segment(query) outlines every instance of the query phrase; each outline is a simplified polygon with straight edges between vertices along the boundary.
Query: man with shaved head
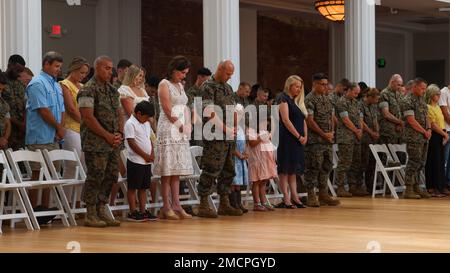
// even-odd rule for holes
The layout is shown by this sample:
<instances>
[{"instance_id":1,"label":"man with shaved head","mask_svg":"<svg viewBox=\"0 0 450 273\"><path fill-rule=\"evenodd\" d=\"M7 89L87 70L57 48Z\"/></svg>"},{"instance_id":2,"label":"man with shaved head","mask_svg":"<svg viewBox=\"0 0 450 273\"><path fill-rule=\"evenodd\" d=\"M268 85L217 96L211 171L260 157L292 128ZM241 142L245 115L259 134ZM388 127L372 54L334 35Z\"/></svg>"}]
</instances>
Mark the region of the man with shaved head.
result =
<instances>
[{"instance_id":1,"label":"man with shaved head","mask_svg":"<svg viewBox=\"0 0 450 273\"><path fill-rule=\"evenodd\" d=\"M213 192L213 187L217 178L217 191L220 196L220 203L218 211L219 215L239 216L243 215L242 209L231 207L229 197L231 184L235 176L235 169L233 157L233 153L235 150L235 143L236 131L234 127L234 120L226 120L226 116L234 118L234 112L226 114L227 106L234 108L235 102L233 98L233 88L227 83L231 78L234 73L234 64L230 61L223 61L219 65L214 75L202 85L203 103L206 108L205 116L209 116L209 123L214 124L214 138L205 135L203 155L201 163L202 167L202 172L198 187L198 192L201 199L197 216L208 218L218 218L217 214L209 207L208 198Z\"/></svg>"},{"instance_id":2,"label":"man with shaved head","mask_svg":"<svg viewBox=\"0 0 450 273\"><path fill-rule=\"evenodd\" d=\"M113 66L112 60L106 56L101 56L95 60L94 66L95 70L94 77L80 90L77 98L81 116L81 140L87 168L87 176L83 196L83 200L86 204L87 210L85 225L91 227L119 226L120 222L109 218L106 214L106 209L105 204L107 204L113 183L118 182L119 152L119 148L123 139L123 116L120 109L119 96L118 90L110 84Z\"/></svg>"},{"instance_id":3,"label":"man with shaved head","mask_svg":"<svg viewBox=\"0 0 450 273\"><path fill-rule=\"evenodd\" d=\"M403 80L401 76L395 73L392 77L387 88L382 91L380 95L379 106L381 118L380 123L380 142L383 144L401 144L401 136L404 129L405 125L402 119L402 113L400 107L400 103L402 96L401 90L403 86Z\"/></svg>"}]
</instances>

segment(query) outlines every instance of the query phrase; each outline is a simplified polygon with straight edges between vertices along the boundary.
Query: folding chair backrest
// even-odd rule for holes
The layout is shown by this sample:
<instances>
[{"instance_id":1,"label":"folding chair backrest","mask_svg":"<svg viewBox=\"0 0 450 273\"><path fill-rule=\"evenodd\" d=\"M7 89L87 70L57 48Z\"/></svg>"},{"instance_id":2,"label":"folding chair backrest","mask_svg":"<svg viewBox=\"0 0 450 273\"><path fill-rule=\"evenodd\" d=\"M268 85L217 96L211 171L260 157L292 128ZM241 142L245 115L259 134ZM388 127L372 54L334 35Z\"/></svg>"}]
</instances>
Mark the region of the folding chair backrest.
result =
<instances>
[{"instance_id":1,"label":"folding chair backrest","mask_svg":"<svg viewBox=\"0 0 450 273\"><path fill-rule=\"evenodd\" d=\"M55 150L51 151L45 150L42 152L46 161L51 174L53 178L59 180L63 180L60 170L57 170L56 167L55 162L60 161L69 161L75 163L76 167L75 176L67 179L73 179L86 180L86 174L82 164L75 149L73 151L61 150Z\"/></svg>"},{"instance_id":2,"label":"folding chair backrest","mask_svg":"<svg viewBox=\"0 0 450 273\"><path fill-rule=\"evenodd\" d=\"M198 157L202 157L203 155L203 147L198 146L194 146L190 148L190 149L192 160L193 167L194 171L194 175L199 175L201 174L201 170L199 166L196 158Z\"/></svg>"},{"instance_id":3,"label":"folding chair backrest","mask_svg":"<svg viewBox=\"0 0 450 273\"><path fill-rule=\"evenodd\" d=\"M119 181L124 181L125 178L126 180L127 174L127 163L128 153L126 149L125 149L120 152L120 159L124 167L125 171L125 173L123 177L121 173L120 171L119 173ZM152 168L152 172L153 174L153 170Z\"/></svg>"},{"instance_id":4,"label":"folding chair backrest","mask_svg":"<svg viewBox=\"0 0 450 273\"><path fill-rule=\"evenodd\" d=\"M123 150L122 150L120 154L120 158L122 161L122 162L124 165L126 167L128 155L128 151L125 149Z\"/></svg>"},{"instance_id":5,"label":"folding chair backrest","mask_svg":"<svg viewBox=\"0 0 450 273\"><path fill-rule=\"evenodd\" d=\"M402 153L406 155L406 162L401 162L404 166L408 162L409 156L408 158L407 148L406 144L388 144L388 147L391 153L393 160L397 162L400 162L400 160L398 156L398 153Z\"/></svg>"},{"instance_id":6,"label":"folding chair backrest","mask_svg":"<svg viewBox=\"0 0 450 273\"><path fill-rule=\"evenodd\" d=\"M339 159L338 156L338 150L339 152L338 144L334 144L333 147L332 153L333 159L333 169L337 168Z\"/></svg>"},{"instance_id":7,"label":"folding chair backrest","mask_svg":"<svg viewBox=\"0 0 450 273\"><path fill-rule=\"evenodd\" d=\"M18 183L23 182L23 176L20 168L19 167L18 163L23 162L31 162L38 163L40 166L39 180L52 180L51 176L46 165L44 158L40 150L33 151L25 150L21 150L17 151L7 150L6 155L11 165L14 177Z\"/></svg>"},{"instance_id":8,"label":"folding chair backrest","mask_svg":"<svg viewBox=\"0 0 450 273\"><path fill-rule=\"evenodd\" d=\"M370 148L371 150L373 155L378 162L382 163L383 166L386 166L388 161L393 161L391 154L385 144L379 145L372 145L371 143ZM382 162L380 157L379 155L380 153L386 155L386 162Z\"/></svg>"},{"instance_id":9,"label":"folding chair backrest","mask_svg":"<svg viewBox=\"0 0 450 273\"><path fill-rule=\"evenodd\" d=\"M9 183L12 184L16 183L15 179L13 177L11 169L8 162L5 154L3 150L0 150L0 165L2 165L3 169L2 176L0 182L0 184L5 184Z\"/></svg>"}]
</instances>

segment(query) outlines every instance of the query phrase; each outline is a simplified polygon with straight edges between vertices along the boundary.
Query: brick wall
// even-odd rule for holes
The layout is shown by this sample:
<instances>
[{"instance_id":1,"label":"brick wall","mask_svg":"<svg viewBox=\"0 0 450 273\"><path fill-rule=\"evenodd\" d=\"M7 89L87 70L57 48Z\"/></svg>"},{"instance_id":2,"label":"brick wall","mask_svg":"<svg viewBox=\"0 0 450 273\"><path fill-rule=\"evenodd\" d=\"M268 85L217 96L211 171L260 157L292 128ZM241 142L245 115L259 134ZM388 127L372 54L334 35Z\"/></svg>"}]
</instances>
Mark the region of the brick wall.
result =
<instances>
[{"instance_id":1,"label":"brick wall","mask_svg":"<svg viewBox=\"0 0 450 273\"><path fill-rule=\"evenodd\" d=\"M162 77L166 75L167 71L167 66L172 57L178 55L182 55L188 58L192 63L191 73L189 73L187 81L189 87L195 79L197 70L203 65L203 17L202 4L200 3L182 0L142 0L142 65L149 70L150 74Z\"/></svg>"},{"instance_id":2,"label":"brick wall","mask_svg":"<svg viewBox=\"0 0 450 273\"><path fill-rule=\"evenodd\" d=\"M269 88L275 93L283 89L286 79L291 75L298 75L305 81L305 91L308 92L311 87L311 78L313 73L320 72L328 73L329 69L329 38L327 21L322 20L316 21L283 14L260 14L258 16L258 78L260 83L264 86Z\"/></svg>"},{"instance_id":3,"label":"brick wall","mask_svg":"<svg viewBox=\"0 0 450 273\"><path fill-rule=\"evenodd\" d=\"M328 26L324 20L317 21L284 14L264 12L258 14L257 48L258 60L258 82L274 91L282 89L288 76L297 74L303 78L306 84L306 89L309 90L311 85L311 75L316 72L321 71L328 73L328 49L329 45ZM173 56L184 55L192 62L193 66L187 80L188 87L195 81L196 72L203 64L203 14L201 2L182 0L142 0L142 64L149 70L151 75L165 76L168 63Z\"/></svg>"}]
</instances>

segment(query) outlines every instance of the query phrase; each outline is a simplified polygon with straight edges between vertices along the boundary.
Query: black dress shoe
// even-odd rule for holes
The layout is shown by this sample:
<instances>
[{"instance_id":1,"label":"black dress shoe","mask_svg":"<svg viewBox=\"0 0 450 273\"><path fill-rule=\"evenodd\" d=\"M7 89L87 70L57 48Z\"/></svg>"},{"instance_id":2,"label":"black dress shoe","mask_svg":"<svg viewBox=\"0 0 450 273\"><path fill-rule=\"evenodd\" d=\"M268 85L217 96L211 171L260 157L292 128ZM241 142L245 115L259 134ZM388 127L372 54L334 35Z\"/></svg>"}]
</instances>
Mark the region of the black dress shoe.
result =
<instances>
[{"instance_id":1,"label":"black dress shoe","mask_svg":"<svg viewBox=\"0 0 450 273\"><path fill-rule=\"evenodd\" d=\"M281 204L275 205L275 208L279 209L283 209L287 208L286 204L283 202L279 203Z\"/></svg>"},{"instance_id":2,"label":"black dress shoe","mask_svg":"<svg viewBox=\"0 0 450 273\"><path fill-rule=\"evenodd\" d=\"M297 207L295 208L301 208L299 209L307 208L304 204L300 203L296 203L295 201L292 201L293 205Z\"/></svg>"}]
</instances>

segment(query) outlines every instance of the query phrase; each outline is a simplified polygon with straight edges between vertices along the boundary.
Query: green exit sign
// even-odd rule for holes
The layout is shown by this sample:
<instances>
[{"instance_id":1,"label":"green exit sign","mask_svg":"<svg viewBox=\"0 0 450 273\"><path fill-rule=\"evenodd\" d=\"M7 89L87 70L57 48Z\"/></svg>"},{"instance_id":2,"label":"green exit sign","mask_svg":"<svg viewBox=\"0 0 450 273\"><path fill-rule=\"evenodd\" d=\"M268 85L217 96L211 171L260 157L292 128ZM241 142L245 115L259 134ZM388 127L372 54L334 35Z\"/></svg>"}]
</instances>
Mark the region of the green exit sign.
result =
<instances>
[{"instance_id":1,"label":"green exit sign","mask_svg":"<svg viewBox=\"0 0 450 273\"><path fill-rule=\"evenodd\" d=\"M385 68L386 64L386 60L383 58L381 58L377 60L377 64L378 68Z\"/></svg>"}]
</instances>

